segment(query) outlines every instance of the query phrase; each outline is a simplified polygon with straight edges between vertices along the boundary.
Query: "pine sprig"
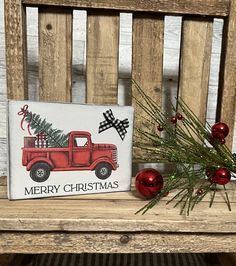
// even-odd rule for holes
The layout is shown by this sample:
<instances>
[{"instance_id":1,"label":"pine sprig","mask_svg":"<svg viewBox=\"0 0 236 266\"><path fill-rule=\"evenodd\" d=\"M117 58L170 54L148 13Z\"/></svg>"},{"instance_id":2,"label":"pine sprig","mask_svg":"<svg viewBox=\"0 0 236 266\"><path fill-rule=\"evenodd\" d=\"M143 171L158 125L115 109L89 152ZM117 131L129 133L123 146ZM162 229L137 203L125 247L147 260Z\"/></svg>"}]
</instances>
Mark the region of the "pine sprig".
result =
<instances>
[{"instance_id":1,"label":"pine sprig","mask_svg":"<svg viewBox=\"0 0 236 266\"><path fill-rule=\"evenodd\" d=\"M180 214L184 213L189 214L197 204L203 200L205 196L211 194L210 207L212 206L218 189L216 184L208 181L206 178L206 170L209 166L215 169L222 167L226 168L234 175L236 172L236 163L235 156L226 146L221 144L218 140L213 138L211 132L211 127L209 123L203 124L185 103L181 99L177 99L177 107L172 106L172 112L176 114L181 114L183 119L174 124L170 118L170 114L164 112L152 98L145 94L137 82L133 81L134 87L138 92L140 97L134 96L136 104L146 113L147 117L141 117L139 126L135 128L135 141L134 145L135 149L143 151L137 154L136 161L156 162L161 163L171 163L175 164L177 168L175 173L170 176L165 183L163 190L153 199L137 212L145 213L159 202L167 193L179 190L166 204L176 201L174 207L181 205ZM231 209L228 194L224 185L225 197L225 201L230 211ZM161 133L156 131L158 126L165 130ZM140 158L139 154L142 154Z\"/></svg>"}]
</instances>

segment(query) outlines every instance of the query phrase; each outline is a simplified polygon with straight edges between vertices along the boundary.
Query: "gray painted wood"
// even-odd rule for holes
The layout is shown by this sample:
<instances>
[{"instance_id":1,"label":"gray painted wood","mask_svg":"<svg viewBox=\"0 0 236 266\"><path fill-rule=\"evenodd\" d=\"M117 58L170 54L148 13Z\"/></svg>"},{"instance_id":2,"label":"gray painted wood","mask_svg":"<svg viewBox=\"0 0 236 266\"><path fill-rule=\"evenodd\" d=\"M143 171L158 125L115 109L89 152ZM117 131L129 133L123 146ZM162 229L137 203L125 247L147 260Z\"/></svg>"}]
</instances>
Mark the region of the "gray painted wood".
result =
<instances>
[{"instance_id":1,"label":"gray painted wood","mask_svg":"<svg viewBox=\"0 0 236 266\"><path fill-rule=\"evenodd\" d=\"M174 98L176 94L176 89L178 78L179 52L180 41L181 17L166 17L165 22L164 63L164 88L165 94L164 98L169 97ZM72 89L73 102L82 103L85 101L85 77L86 39L86 12L82 11L74 11L73 18L74 39L73 42L73 91ZM130 104L130 76L131 70L132 14L121 14L120 23L120 31L119 84L118 100L119 104ZM5 63L5 47L3 1L0 1L0 175L6 175L7 162L6 133L6 86ZM37 63L38 59L37 16L37 8L27 8L28 13L27 17L28 23L28 63L29 85L29 98L36 101L38 98L37 90L38 86L38 67ZM219 57L221 45L222 25L222 20L215 18L214 25L213 50L212 54L211 71L209 86L208 104L207 115L207 119L212 125L214 122L217 92L219 64ZM235 135L233 149L234 153L236 150L236 133Z\"/></svg>"}]
</instances>

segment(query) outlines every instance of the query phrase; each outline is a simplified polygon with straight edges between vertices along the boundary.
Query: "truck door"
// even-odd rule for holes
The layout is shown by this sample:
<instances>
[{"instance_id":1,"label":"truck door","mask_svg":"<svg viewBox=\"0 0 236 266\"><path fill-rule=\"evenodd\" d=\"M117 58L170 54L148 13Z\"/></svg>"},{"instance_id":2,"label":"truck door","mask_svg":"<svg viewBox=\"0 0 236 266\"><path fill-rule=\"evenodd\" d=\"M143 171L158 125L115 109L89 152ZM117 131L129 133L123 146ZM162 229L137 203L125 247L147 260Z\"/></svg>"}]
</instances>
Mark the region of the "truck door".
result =
<instances>
[{"instance_id":1,"label":"truck door","mask_svg":"<svg viewBox=\"0 0 236 266\"><path fill-rule=\"evenodd\" d=\"M91 144L90 139L86 136L75 136L74 139L72 151L72 165L75 166L86 166L90 165Z\"/></svg>"}]
</instances>

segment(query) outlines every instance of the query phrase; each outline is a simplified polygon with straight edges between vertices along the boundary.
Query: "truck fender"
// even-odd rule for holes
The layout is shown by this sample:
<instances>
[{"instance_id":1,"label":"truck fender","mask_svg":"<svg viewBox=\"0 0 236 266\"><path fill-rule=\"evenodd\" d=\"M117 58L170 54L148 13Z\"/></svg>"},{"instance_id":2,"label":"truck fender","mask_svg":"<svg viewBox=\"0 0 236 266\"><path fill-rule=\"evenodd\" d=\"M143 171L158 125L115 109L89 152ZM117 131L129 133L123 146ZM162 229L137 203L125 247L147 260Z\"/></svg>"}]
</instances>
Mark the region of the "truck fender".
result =
<instances>
[{"instance_id":1,"label":"truck fender","mask_svg":"<svg viewBox=\"0 0 236 266\"><path fill-rule=\"evenodd\" d=\"M50 160L46 158L42 157L43 158L38 157L36 158L35 158L29 162L26 168L26 169L28 172L35 163L44 162L48 164L51 168L52 170L54 167L54 166Z\"/></svg>"},{"instance_id":2,"label":"truck fender","mask_svg":"<svg viewBox=\"0 0 236 266\"><path fill-rule=\"evenodd\" d=\"M112 166L112 170L116 170L117 166L112 160L106 157L101 157L103 158L100 158L95 161L91 164L91 168L94 170L99 163L108 163Z\"/></svg>"}]
</instances>

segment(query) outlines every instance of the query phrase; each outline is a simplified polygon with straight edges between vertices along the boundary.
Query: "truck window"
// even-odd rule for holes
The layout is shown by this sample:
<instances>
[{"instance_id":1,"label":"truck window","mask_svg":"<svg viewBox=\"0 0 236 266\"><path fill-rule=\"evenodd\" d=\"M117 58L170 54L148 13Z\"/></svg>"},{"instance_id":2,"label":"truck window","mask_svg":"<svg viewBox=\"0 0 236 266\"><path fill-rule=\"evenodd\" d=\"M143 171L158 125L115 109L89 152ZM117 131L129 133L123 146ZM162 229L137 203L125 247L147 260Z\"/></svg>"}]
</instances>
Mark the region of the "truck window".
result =
<instances>
[{"instance_id":1,"label":"truck window","mask_svg":"<svg viewBox=\"0 0 236 266\"><path fill-rule=\"evenodd\" d=\"M88 138L86 137L75 137L74 142L74 146L77 147L86 147L88 144Z\"/></svg>"}]
</instances>

